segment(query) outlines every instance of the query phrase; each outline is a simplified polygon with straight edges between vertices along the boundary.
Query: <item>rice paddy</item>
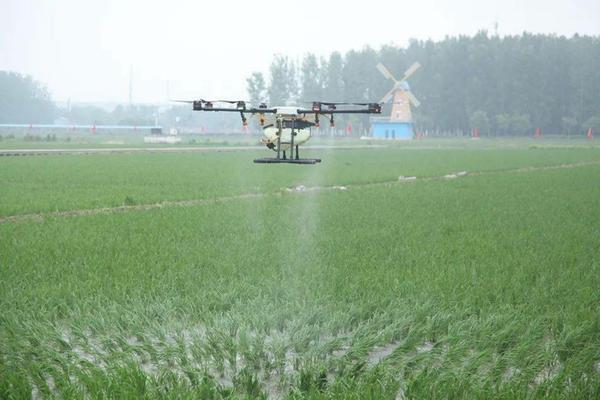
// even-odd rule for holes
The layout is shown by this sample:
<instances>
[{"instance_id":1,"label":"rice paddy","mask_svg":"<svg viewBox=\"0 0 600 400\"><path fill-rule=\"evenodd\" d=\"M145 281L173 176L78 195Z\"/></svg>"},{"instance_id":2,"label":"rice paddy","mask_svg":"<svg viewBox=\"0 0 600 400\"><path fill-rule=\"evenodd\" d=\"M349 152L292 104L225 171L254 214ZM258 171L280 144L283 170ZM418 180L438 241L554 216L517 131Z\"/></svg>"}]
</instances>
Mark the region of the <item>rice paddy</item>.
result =
<instances>
[{"instance_id":1,"label":"rice paddy","mask_svg":"<svg viewBox=\"0 0 600 400\"><path fill-rule=\"evenodd\" d=\"M324 159L317 166L253 166L254 153L132 154L0 158L0 398L358 398L598 398L600 389L600 148L583 143L573 146L558 142L477 143L434 141L383 148L344 150L306 150Z\"/></svg>"}]
</instances>

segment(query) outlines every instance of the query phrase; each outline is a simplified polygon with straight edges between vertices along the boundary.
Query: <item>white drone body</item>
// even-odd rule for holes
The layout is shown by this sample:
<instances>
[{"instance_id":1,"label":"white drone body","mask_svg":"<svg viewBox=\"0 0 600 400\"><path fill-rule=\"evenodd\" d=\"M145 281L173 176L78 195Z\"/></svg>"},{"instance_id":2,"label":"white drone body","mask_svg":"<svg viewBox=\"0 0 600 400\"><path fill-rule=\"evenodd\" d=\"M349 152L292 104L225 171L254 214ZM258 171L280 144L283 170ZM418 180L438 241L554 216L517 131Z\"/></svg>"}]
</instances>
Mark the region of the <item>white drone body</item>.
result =
<instances>
[{"instance_id":1,"label":"white drone body","mask_svg":"<svg viewBox=\"0 0 600 400\"><path fill-rule=\"evenodd\" d=\"M271 144L276 144L279 139L280 143L280 147L282 151L288 151L291 147L292 134L294 130L294 143L299 146L307 142L311 137L311 127L300 129L295 129L282 127L281 129L277 129L277 121L305 120L307 119L298 114L298 107L286 106L273 107L276 109L274 123L263 126L263 138L261 139L261 143L266 145Z\"/></svg>"}]
</instances>

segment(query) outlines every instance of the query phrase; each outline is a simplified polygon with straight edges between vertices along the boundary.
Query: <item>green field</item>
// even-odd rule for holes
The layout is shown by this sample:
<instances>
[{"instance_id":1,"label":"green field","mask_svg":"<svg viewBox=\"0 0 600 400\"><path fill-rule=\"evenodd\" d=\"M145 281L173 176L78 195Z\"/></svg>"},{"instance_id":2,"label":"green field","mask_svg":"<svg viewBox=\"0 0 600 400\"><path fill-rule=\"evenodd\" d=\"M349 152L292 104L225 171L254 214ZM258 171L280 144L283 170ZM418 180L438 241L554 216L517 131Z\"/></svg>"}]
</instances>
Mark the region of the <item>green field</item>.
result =
<instances>
[{"instance_id":1,"label":"green field","mask_svg":"<svg viewBox=\"0 0 600 400\"><path fill-rule=\"evenodd\" d=\"M585 142L425 141L376 149L308 150L305 155L321 155L323 163L315 166L253 165L251 159L264 153L131 154L0 158L0 398L371 398L600 398L600 148ZM415 180L398 180L399 176L416 176Z\"/></svg>"}]
</instances>

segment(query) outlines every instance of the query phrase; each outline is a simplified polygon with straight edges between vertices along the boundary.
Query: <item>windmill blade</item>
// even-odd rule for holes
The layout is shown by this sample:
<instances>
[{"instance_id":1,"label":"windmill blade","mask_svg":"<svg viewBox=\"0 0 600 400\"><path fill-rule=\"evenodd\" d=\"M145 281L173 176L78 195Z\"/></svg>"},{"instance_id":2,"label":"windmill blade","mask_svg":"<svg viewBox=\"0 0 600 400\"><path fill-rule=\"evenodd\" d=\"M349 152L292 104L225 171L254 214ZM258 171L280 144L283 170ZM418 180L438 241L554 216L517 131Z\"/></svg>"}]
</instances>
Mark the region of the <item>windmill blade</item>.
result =
<instances>
[{"instance_id":1,"label":"windmill blade","mask_svg":"<svg viewBox=\"0 0 600 400\"><path fill-rule=\"evenodd\" d=\"M378 63L376 67L386 78L391 80L395 82L397 82L396 78L392 75L390 71L381 63Z\"/></svg>"},{"instance_id":2,"label":"windmill blade","mask_svg":"<svg viewBox=\"0 0 600 400\"><path fill-rule=\"evenodd\" d=\"M383 104L387 103L392 97L396 89L394 86L380 101L380 103Z\"/></svg>"},{"instance_id":3,"label":"windmill blade","mask_svg":"<svg viewBox=\"0 0 600 400\"><path fill-rule=\"evenodd\" d=\"M410 102L411 102L414 107L419 107L421 103L420 102L412 93L413 92L407 91L406 93L408 97Z\"/></svg>"},{"instance_id":4,"label":"windmill blade","mask_svg":"<svg viewBox=\"0 0 600 400\"><path fill-rule=\"evenodd\" d=\"M421 66L419 62L415 62L406 70L403 77L401 81L405 81L407 79L419 69L420 67Z\"/></svg>"}]
</instances>

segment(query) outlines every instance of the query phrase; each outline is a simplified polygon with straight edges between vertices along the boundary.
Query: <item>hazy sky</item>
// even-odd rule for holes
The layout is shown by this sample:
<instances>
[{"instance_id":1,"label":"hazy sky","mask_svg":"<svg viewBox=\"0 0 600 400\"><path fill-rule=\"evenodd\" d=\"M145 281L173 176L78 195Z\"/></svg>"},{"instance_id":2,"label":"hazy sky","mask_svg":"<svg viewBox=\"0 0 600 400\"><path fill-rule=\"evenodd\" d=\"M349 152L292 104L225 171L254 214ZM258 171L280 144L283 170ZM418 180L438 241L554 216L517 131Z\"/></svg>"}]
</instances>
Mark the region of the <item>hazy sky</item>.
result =
<instances>
[{"instance_id":1,"label":"hazy sky","mask_svg":"<svg viewBox=\"0 0 600 400\"><path fill-rule=\"evenodd\" d=\"M550 0L446 1L418 0L339 1L307 0L296 1L180 0L161 1L91 0L0 0L0 70L12 70L32 75L47 85L55 99L79 101L128 101L129 71L133 70L133 100L140 102L161 102L166 100L168 80L171 98L215 97L224 98L245 98L245 78L253 71L267 72L273 54L280 53L297 58L308 52L326 55L335 50L343 52L369 45L376 48L384 44L405 45L409 38L440 39L447 35L472 34L481 29L493 30L497 20L500 35L519 33L523 31L564 34L600 34L600 0L554 1Z\"/></svg>"}]
</instances>

